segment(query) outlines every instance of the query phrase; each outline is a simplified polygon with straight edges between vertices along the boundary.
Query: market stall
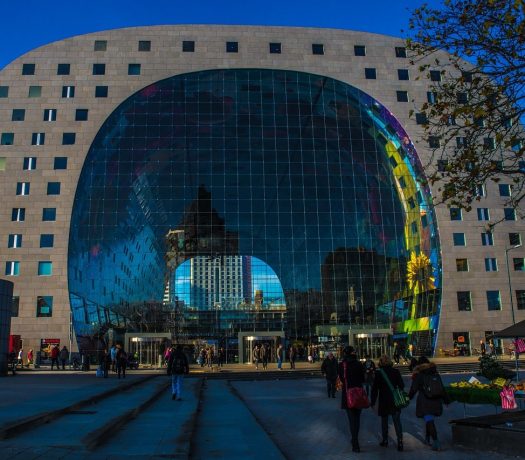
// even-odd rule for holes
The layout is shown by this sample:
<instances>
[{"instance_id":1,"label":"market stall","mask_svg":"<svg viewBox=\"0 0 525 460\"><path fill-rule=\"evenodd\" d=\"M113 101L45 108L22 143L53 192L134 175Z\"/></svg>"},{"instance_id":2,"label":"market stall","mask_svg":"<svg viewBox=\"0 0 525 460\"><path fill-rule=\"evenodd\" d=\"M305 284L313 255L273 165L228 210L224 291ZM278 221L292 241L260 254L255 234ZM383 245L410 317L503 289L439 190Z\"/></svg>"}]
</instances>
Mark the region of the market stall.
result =
<instances>
[{"instance_id":1,"label":"market stall","mask_svg":"<svg viewBox=\"0 0 525 460\"><path fill-rule=\"evenodd\" d=\"M519 339L525 338L525 319L511 326L493 334L492 338L502 338L513 339L516 348ZM515 360L515 366L516 374L515 378L516 382L519 382L519 350L515 349L515 354L514 352Z\"/></svg>"}]
</instances>

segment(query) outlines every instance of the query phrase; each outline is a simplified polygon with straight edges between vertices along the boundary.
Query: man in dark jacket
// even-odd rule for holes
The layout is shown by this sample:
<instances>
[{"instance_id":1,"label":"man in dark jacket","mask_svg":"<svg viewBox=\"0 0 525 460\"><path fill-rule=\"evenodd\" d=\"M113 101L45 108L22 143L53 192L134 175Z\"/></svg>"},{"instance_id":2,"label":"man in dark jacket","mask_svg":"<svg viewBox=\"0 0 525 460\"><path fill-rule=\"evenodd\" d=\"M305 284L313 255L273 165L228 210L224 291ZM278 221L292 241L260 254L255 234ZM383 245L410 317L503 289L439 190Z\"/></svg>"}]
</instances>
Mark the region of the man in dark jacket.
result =
<instances>
[{"instance_id":1,"label":"man in dark jacket","mask_svg":"<svg viewBox=\"0 0 525 460\"><path fill-rule=\"evenodd\" d=\"M346 388L363 387L365 376L365 372L364 367L357 358L354 348L348 345L343 351L343 359L339 366L339 378L343 383L341 408L346 410L347 415L349 422L352 441L352 452L360 452L360 448L358 438L360 423L361 409L347 408Z\"/></svg>"},{"instance_id":2,"label":"man in dark jacket","mask_svg":"<svg viewBox=\"0 0 525 460\"><path fill-rule=\"evenodd\" d=\"M393 394L386 379L390 382L391 386L395 388L404 389L404 383L399 371L393 367L391 359L387 355L382 355L379 360L379 368L376 372L372 388L371 404L373 407L378 399L378 414L381 418L382 426L382 440L379 444L384 447L388 446L388 417L391 415L397 438L397 445L398 451L403 451L403 440L401 420L400 421L401 410L395 406Z\"/></svg>"},{"instance_id":3,"label":"man in dark jacket","mask_svg":"<svg viewBox=\"0 0 525 460\"><path fill-rule=\"evenodd\" d=\"M189 373L189 366L187 358L183 351L183 346L180 344L176 346L175 351L171 353L168 361L167 374L172 376L172 400L182 400L181 395L182 391L183 375Z\"/></svg>"},{"instance_id":4,"label":"man in dark jacket","mask_svg":"<svg viewBox=\"0 0 525 460\"><path fill-rule=\"evenodd\" d=\"M329 353L327 357L322 363L321 370L325 377L327 382L327 390L329 398L335 398L336 388L336 382L338 374L338 365L337 361L334 356L333 353Z\"/></svg>"}]
</instances>

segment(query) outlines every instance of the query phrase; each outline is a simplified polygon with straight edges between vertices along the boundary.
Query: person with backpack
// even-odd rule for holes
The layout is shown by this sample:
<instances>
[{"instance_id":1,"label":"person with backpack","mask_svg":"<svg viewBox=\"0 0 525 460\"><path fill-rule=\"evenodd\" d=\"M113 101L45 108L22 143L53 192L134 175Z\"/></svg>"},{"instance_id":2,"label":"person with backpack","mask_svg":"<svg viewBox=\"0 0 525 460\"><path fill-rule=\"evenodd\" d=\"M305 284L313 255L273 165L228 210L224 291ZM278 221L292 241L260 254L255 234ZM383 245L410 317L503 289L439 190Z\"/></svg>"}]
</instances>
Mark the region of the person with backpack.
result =
<instances>
[{"instance_id":1,"label":"person with backpack","mask_svg":"<svg viewBox=\"0 0 525 460\"><path fill-rule=\"evenodd\" d=\"M172 396L172 400L176 400L181 401L183 378L184 374L189 374L189 367L188 360L185 354L184 354L182 345L178 344L175 349L171 354L168 362L167 373L172 378L171 386Z\"/></svg>"},{"instance_id":2,"label":"person with backpack","mask_svg":"<svg viewBox=\"0 0 525 460\"><path fill-rule=\"evenodd\" d=\"M425 420L425 440L428 445L431 445L433 450L440 450L440 445L434 419L442 415L443 411L443 403L448 405L450 400L444 388L444 386L435 364L430 362L426 357L423 356L418 359L418 366L414 367L413 381L408 395L411 400L417 393L416 408L416 416Z\"/></svg>"},{"instance_id":3,"label":"person with backpack","mask_svg":"<svg viewBox=\"0 0 525 460\"><path fill-rule=\"evenodd\" d=\"M375 373L371 394L371 407L374 407L376 401L378 401L378 414L381 418L382 436L382 440L379 445L383 447L388 447L388 417L391 415L397 439L397 451L403 451L403 434L401 422L401 408L396 406L393 391L394 388L404 389L404 383L399 370L393 367L392 361L387 355L382 355L379 359L379 368Z\"/></svg>"},{"instance_id":4,"label":"person with backpack","mask_svg":"<svg viewBox=\"0 0 525 460\"><path fill-rule=\"evenodd\" d=\"M372 385L374 381L374 379L376 368L374 361L371 359L370 355L366 355L364 364L365 370L365 381L364 386L367 394L370 398Z\"/></svg>"}]
</instances>

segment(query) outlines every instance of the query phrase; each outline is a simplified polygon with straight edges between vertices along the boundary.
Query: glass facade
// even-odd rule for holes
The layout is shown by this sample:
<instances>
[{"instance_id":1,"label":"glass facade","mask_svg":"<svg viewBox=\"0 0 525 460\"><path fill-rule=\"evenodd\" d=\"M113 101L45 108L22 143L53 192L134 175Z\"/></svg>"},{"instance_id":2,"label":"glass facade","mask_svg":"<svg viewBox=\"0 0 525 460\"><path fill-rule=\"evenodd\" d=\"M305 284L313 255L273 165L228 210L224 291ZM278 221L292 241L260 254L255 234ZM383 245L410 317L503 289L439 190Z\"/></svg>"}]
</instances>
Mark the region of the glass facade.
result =
<instances>
[{"instance_id":1,"label":"glass facade","mask_svg":"<svg viewBox=\"0 0 525 460\"><path fill-rule=\"evenodd\" d=\"M413 143L388 109L358 89L327 77L292 71L254 69L205 71L175 76L146 87L122 103L103 124L88 153L76 191L70 232L68 266L70 296L77 337L116 326L131 308L161 304L173 309L177 331L186 337L234 334L243 330L280 330L293 339L316 340L318 325L392 326L396 335L413 341L434 339L439 319L441 263L437 230L430 204L431 198Z\"/></svg>"}]
</instances>

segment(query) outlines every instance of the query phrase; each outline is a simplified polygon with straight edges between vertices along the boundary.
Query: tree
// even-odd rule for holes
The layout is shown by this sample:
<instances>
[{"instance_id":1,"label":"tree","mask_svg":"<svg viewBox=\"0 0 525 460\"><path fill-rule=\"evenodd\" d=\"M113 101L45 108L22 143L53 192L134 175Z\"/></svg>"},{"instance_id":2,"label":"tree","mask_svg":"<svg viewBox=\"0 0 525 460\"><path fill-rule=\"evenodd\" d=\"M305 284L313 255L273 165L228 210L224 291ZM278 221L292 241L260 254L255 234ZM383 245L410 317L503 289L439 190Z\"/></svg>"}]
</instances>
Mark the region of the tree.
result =
<instances>
[{"instance_id":1,"label":"tree","mask_svg":"<svg viewBox=\"0 0 525 460\"><path fill-rule=\"evenodd\" d=\"M413 11L409 24L411 38L407 40L407 50L412 63L434 83L427 102L422 105L416 115L418 123L423 124L432 152L429 179L432 184L436 183L438 194L435 200L470 211L474 201L479 200L479 189L488 181L512 183L512 191L506 205L521 210L518 205L525 195L524 182L525 174L523 121L525 117L525 5L523 0L445 0L440 9L431 8L426 4Z\"/></svg>"}]
</instances>

